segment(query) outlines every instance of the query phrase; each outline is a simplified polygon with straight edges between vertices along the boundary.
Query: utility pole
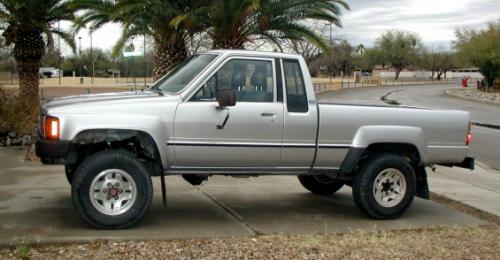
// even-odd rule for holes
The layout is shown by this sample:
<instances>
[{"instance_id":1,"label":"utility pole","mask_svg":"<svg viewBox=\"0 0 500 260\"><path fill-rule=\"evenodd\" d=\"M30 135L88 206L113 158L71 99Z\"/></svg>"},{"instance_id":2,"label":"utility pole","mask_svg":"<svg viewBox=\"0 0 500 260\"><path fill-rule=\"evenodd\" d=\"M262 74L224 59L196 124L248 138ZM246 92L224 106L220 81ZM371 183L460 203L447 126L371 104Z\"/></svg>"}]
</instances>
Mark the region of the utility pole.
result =
<instances>
[{"instance_id":1,"label":"utility pole","mask_svg":"<svg viewBox=\"0 0 500 260\"><path fill-rule=\"evenodd\" d=\"M94 75L95 77L94 68L94 62L93 51L92 40L93 28L91 28L90 35L90 49L91 63L92 71L91 84L94 84Z\"/></svg>"},{"instance_id":2,"label":"utility pole","mask_svg":"<svg viewBox=\"0 0 500 260\"><path fill-rule=\"evenodd\" d=\"M326 23L325 25L329 26L329 39L330 45L333 45L332 32L332 23Z\"/></svg>"},{"instance_id":3,"label":"utility pole","mask_svg":"<svg viewBox=\"0 0 500 260\"><path fill-rule=\"evenodd\" d=\"M146 79L147 75L147 71L146 54L146 34L144 34L144 38L143 43L144 43L143 50L144 54L143 52L144 60L144 88L146 88L147 84L147 77Z\"/></svg>"},{"instance_id":4,"label":"utility pole","mask_svg":"<svg viewBox=\"0 0 500 260\"><path fill-rule=\"evenodd\" d=\"M80 61L79 64L80 62L79 70L80 80L80 84L83 84L82 69L82 62L81 57L82 59L81 46L81 41L82 37L80 36L78 37L79 41L79 52L78 50L79 54Z\"/></svg>"},{"instance_id":5,"label":"utility pole","mask_svg":"<svg viewBox=\"0 0 500 260\"><path fill-rule=\"evenodd\" d=\"M332 36L332 23L329 23L329 30L330 28L329 32L329 36L330 44L333 45Z\"/></svg>"},{"instance_id":6,"label":"utility pole","mask_svg":"<svg viewBox=\"0 0 500 260\"><path fill-rule=\"evenodd\" d=\"M61 65L61 49L60 40L60 36L58 36L58 77L59 85L61 85L61 72L62 74ZM60 31L60 21L58 21L58 31Z\"/></svg>"},{"instance_id":7,"label":"utility pole","mask_svg":"<svg viewBox=\"0 0 500 260\"><path fill-rule=\"evenodd\" d=\"M328 23L324 25L329 25L329 39L330 47L333 47L332 32L332 23ZM332 73L329 68L329 75L330 73L329 78L330 84L332 84L332 75L331 75Z\"/></svg>"}]
</instances>

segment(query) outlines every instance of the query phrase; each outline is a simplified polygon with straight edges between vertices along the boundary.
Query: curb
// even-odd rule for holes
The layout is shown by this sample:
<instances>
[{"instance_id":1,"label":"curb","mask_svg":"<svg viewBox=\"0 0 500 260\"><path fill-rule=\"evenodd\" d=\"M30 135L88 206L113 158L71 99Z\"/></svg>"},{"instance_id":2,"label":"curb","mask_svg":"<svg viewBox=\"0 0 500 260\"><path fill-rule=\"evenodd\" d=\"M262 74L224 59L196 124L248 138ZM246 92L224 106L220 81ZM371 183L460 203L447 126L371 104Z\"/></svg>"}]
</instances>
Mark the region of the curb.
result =
<instances>
[{"instance_id":1,"label":"curb","mask_svg":"<svg viewBox=\"0 0 500 260\"><path fill-rule=\"evenodd\" d=\"M470 97L464 96L450 92L450 89L446 90L445 93L449 96L465 100L477 102L485 104L495 105L500 106L500 102L498 101L485 100L480 98Z\"/></svg>"},{"instance_id":2,"label":"curb","mask_svg":"<svg viewBox=\"0 0 500 260\"><path fill-rule=\"evenodd\" d=\"M477 167L482 168L482 169L491 173L498 174L500 174L500 170L499 172L498 170L493 168L485 163L481 162L482 161L475 160L476 166Z\"/></svg>"},{"instance_id":3,"label":"curb","mask_svg":"<svg viewBox=\"0 0 500 260\"><path fill-rule=\"evenodd\" d=\"M380 97L380 100L388 104L393 105L401 105L401 103L399 101L391 99L388 99L388 96L394 93L400 92L405 90L393 90L395 91L391 91Z\"/></svg>"}]
</instances>

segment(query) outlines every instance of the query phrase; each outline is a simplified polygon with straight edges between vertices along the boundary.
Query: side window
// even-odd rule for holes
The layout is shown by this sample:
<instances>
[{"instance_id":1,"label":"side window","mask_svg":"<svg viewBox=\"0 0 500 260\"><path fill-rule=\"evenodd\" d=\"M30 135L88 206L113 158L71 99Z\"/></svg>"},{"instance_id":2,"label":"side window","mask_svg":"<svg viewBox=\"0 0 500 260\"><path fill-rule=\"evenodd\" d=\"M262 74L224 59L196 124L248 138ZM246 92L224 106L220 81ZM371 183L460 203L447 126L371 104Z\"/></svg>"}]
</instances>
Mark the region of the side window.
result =
<instances>
[{"instance_id":1,"label":"side window","mask_svg":"<svg viewBox=\"0 0 500 260\"><path fill-rule=\"evenodd\" d=\"M217 73L213 75L201 89L196 93L192 99L192 101L215 101L217 90L222 89L232 89L236 92L237 102L273 102L274 81L271 61L237 59L233 59L226 63Z\"/></svg>"},{"instance_id":2,"label":"side window","mask_svg":"<svg viewBox=\"0 0 500 260\"><path fill-rule=\"evenodd\" d=\"M299 62L296 60L283 60L284 74L285 78L286 90L287 104L287 108L289 112L308 112L308 102L303 78L302 73Z\"/></svg>"}]
</instances>

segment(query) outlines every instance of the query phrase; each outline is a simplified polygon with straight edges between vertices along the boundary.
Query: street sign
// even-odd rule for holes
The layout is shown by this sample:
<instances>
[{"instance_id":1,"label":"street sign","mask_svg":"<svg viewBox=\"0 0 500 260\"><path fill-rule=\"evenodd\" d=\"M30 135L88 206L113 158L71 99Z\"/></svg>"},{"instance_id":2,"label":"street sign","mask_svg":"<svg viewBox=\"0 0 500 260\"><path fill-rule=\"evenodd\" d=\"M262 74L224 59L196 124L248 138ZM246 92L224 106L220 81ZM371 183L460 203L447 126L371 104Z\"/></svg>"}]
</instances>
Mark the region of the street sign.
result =
<instances>
[{"instance_id":1,"label":"street sign","mask_svg":"<svg viewBox=\"0 0 500 260\"><path fill-rule=\"evenodd\" d=\"M143 52L139 50L135 50L137 51L129 51L123 52L123 56L126 57L142 56L143 56Z\"/></svg>"}]
</instances>

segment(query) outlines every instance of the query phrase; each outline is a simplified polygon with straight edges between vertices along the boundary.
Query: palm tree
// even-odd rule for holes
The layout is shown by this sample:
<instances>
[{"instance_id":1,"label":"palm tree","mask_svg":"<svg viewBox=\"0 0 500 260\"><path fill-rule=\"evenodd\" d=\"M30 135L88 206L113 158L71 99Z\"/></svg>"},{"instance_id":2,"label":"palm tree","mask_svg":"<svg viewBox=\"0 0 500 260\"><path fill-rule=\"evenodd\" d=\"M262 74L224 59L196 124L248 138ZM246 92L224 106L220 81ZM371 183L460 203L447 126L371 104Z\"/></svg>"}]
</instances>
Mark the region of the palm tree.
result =
<instances>
[{"instance_id":1,"label":"palm tree","mask_svg":"<svg viewBox=\"0 0 500 260\"><path fill-rule=\"evenodd\" d=\"M70 46L75 49L74 39L72 35L54 26L58 21L70 21L74 19L74 14L75 10L71 8L69 2L62 0L0 0L0 22L3 27L3 34L7 45L14 45L13 53L17 66L19 78L19 99L27 103L28 114L32 115L32 118L36 119L39 112L39 71L41 60L45 52L46 46L53 46L54 39L52 35L57 35L66 42Z\"/></svg>"},{"instance_id":2,"label":"palm tree","mask_svg":"<svg viewBox=\"0 0 500 260\"><path fill-rule=\"evenodd\" d=\"M76 24L76 29L79 29L86 25L94 30L109 22L120 23L123 28L122 34L120 38L117 42L113 50L113 55L118 56L128 41L137 36L146 35L154 40L155 50L154 54L155 64L153 71L154 77L157 78L163 75L180 62L186 59L187 54L186 43L187 38L199 29L192 24L184 23L176 28L170 25L171 21L174 17L180 16L190 11L201 3L201 1L167 0L117 0L113 2L106 0L75 0L74 5L88 10L82 16L78 17Z\"/></svg>"},{"instance_id":3,"label":"palm tree","mask_svg":"<svg viewBox=\"0 0 500 260\"><path fill-rule=\"evenodd\" d=\"M305 39L328 51L328 46L319 34L303 23L306 19L327 21L337 26L341 26L339 17L341 13L341 7L348 10L349 6L342 0L218 0L214 0L208 5L195 9L187 14L176 17L173 21L174 26L184 23L195 24L202 28L207 28L207 32L213 42L213 48L240 49L244 48L244 44L256 38L269 40L279 46L279 39Z\"/></svg>"}]
</instances>

